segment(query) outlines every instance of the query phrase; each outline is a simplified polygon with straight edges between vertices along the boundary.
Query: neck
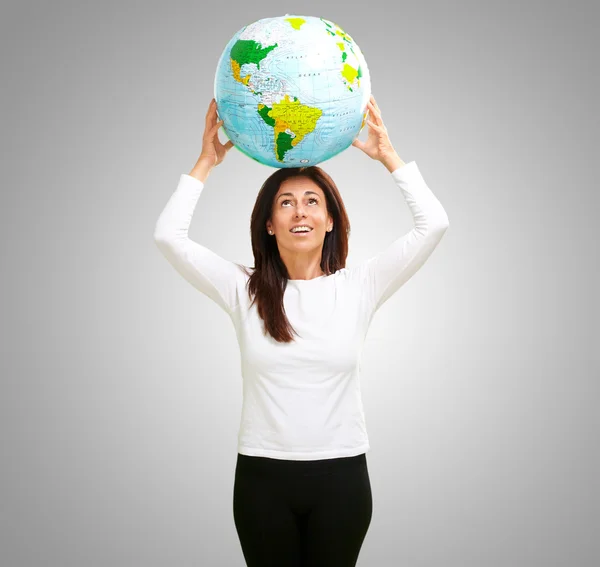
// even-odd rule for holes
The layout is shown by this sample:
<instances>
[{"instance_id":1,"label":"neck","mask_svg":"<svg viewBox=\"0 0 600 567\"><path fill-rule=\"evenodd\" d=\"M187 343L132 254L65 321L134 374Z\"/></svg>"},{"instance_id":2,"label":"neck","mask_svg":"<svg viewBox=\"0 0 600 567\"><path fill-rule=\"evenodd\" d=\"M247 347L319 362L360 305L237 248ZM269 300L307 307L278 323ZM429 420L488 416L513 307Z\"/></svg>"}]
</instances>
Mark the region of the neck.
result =
<instances>
[{"instance_id":1,"label":"neck","mask_svg":"<svg viewBox=\"0 0 600 567\"><path fill-rule=\"evenodd\" d=\"M321 268L322 254L322 250L316 248L312 250L299 253L280 247L279 251L281 259L286 267L289 279L294 280L309 280L326 274Z\"/></svg>"}]
</instances>

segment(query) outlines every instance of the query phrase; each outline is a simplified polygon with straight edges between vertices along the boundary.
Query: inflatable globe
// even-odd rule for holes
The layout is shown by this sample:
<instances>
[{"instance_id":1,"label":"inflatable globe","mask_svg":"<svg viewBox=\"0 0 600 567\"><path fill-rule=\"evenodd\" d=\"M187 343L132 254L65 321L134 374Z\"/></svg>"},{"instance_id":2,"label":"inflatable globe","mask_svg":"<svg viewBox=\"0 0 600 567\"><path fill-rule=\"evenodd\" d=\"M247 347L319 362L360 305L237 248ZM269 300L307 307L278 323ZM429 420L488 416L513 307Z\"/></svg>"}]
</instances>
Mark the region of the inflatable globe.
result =
<instances>
[{"instance_id":1,"label":"inflatable globe","mask_svg":"<svg viewBox=\"0 0 600 567\"><path fill-rule=\"evenodd\" d=\"M331 158L349 147L364 127L371 90L370 76L363 54L354 40L335 23L319 17L288 15L261 19L240 29L228 43L219 60L215 76L214 95L225 133L237 149L262 164L277 168L315 165Z\"/></svg>"}]
</instances>

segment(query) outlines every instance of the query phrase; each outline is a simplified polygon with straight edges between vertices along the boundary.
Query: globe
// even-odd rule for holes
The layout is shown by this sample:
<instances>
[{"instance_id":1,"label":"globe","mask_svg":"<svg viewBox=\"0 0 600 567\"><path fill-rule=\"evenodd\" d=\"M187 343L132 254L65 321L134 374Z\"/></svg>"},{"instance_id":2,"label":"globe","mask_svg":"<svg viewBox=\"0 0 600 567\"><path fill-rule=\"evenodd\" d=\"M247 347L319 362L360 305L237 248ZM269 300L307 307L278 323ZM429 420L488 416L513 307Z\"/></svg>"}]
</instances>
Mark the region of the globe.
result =
<instances>
[{"instance_id":1,"label":"globe","mask_svg":"<svg viewBox=\"0 0 600 567\"><path fill-rule=\"evenodd\" d=\"M353 39L336 24L321 17L287 15L279 17L264 18L245 26L235 34L224 49L218 62L214 83L214 95L224 132L238 150L261 164L277 168L315 165L333 157L349 147L364 127L368 112L367 105L371 92L370 76L366 62L360 49Z\"/></svg>"}]
</instances>

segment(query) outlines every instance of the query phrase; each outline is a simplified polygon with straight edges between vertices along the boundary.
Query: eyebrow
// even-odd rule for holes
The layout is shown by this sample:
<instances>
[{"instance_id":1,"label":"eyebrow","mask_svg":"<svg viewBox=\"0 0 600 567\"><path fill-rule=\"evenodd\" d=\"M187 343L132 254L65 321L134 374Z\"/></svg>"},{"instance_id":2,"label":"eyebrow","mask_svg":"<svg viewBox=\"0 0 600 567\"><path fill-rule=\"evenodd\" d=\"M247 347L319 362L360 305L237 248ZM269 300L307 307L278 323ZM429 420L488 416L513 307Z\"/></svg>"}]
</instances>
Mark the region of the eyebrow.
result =
<instances>
[{"instance_id":1,"label":"eyebrow","mask_svg":"<svg viewBox=\"0 0 600 567\"><path fill-rule=\"evenodd\" d=\"M281 197L285 196L289 196L293 197L294 196L292 193L288 192L284 193L281 193L277 198L278 201ZM308 195L310 194L317 195L318 198L319 196L319 194L313 191L305 191L304 195Z\"/></svg>"}]
</instances>

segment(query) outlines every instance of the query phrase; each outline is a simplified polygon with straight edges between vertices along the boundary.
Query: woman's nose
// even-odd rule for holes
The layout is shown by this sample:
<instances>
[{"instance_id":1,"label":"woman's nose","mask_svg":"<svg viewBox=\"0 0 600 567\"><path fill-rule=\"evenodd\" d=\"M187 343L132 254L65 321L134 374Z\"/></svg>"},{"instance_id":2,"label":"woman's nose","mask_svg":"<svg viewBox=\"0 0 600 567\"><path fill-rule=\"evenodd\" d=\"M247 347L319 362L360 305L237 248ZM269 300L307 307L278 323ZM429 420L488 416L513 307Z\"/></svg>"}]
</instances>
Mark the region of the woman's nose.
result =
<instances>
[{"instance_id":1,"label":"woman's nose","mask_svg":"<svg viewBox=\"0 0 600 567\"><path fill-rule=\"evenodd\" d=\"M304 213L304 209L302 206L298 206L297 208L296 206L296 216L305 216Z\"/></svg>"}]
</instances>

